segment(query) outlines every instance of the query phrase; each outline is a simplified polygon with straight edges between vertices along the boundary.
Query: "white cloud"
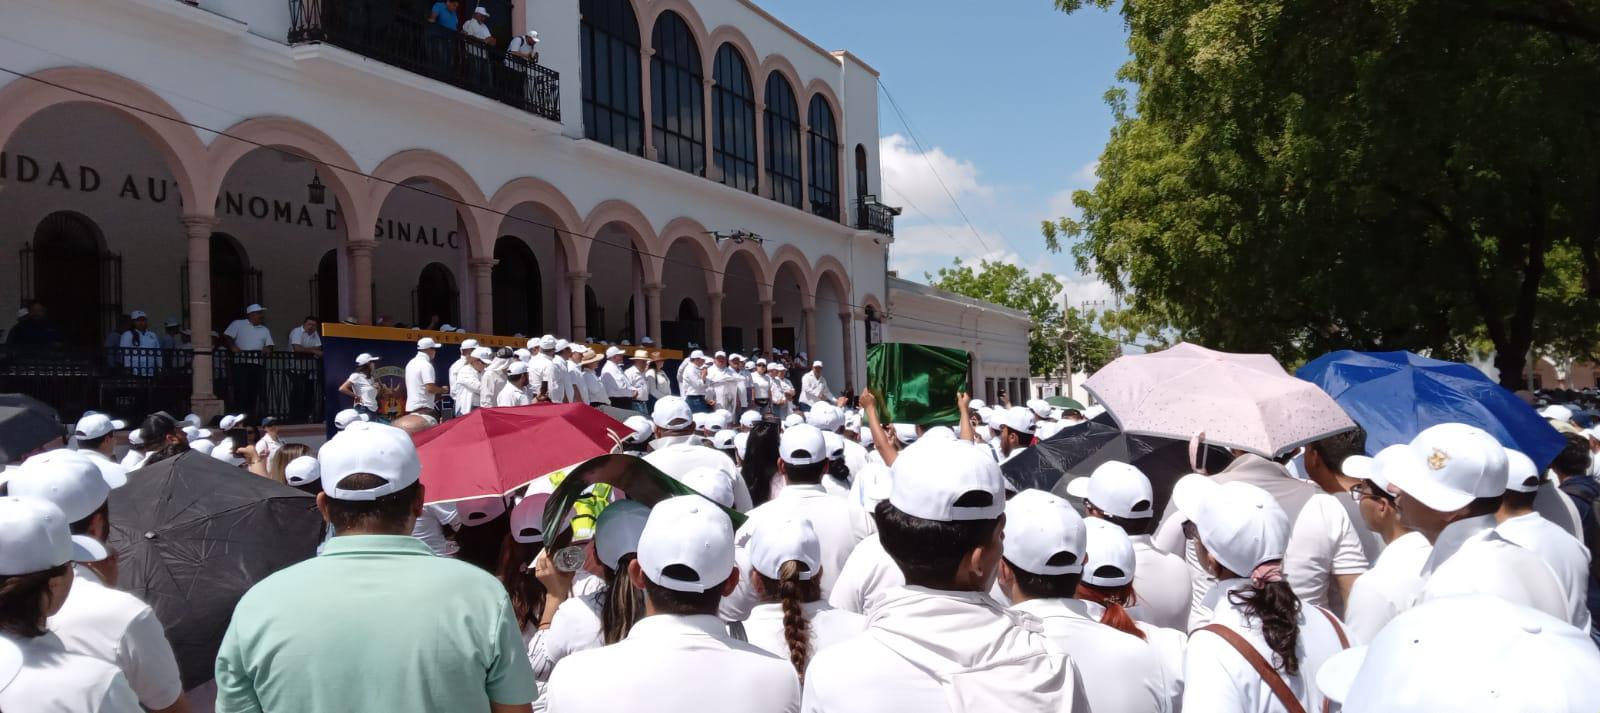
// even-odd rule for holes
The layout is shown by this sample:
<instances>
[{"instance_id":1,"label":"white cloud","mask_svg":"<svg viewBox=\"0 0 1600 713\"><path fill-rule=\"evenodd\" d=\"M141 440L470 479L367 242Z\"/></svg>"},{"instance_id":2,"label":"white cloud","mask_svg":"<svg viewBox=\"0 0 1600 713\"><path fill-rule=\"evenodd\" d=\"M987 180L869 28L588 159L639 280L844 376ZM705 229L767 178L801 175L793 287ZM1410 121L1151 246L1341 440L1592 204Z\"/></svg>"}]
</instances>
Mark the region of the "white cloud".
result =
<instances>
[{"instance_id":1,"label":"white cloud","mask_svg":"<svg viewBox=\"0 0 1600 713\"><path fill-rule=\"evenodd\" d=\"M1021 256L1007 248L999 235L983 231L981 242L964 223L923 224L897 225L895 242L891 248L890 269L895 270L903 278L919 282L925 281L924 273L935 274L939 268L951 266L955 257L960 257L966 263L975 265L982 260L1019 264L1023 264Z\"/></svg>"},{"instance_id":2,"label":"white cloud","mask_svg":"<svg viewBox=\"0 0 1600 713\"><path fill-rule=\"evenodd\" d=\"M973 162L956 158L935 147L924 155L905 135L893 134L881 138L879 154L881 177L887 201L905 203L909 214L920 214L931 221L959 215L949 195L959 201L968 198L988 199L993 193L993 189L979 180L977 167Z\"/></svg>"},{"instance_id":3,"label":"white cloud","mask_svg":"<svg viewBox=\"0 0 1600 713\"><path fill-rule=\"evenodd\" d=\"M1072 198L1075 191L1092 189L1098 181L1096 174L1100 161L1096 160L1085 164L1072 174L1066 187L1051 196L1047 203L1045 220L1053 220L1063 217L1077 219L1082 212L1074 205Z\"/></svg>"}]
</instances>

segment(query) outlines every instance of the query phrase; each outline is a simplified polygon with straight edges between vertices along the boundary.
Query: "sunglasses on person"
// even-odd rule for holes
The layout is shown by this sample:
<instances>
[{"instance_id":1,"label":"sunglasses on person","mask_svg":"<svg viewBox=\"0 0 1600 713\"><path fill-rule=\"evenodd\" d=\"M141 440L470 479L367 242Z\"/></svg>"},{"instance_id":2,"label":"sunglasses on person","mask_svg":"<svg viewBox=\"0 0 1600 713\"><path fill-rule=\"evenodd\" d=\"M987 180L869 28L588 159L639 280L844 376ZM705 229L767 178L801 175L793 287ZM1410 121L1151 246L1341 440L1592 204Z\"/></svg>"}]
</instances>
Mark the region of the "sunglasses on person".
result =
<instances>
[{"instance_id":1,"label":"sunglasses on person","mask_svg":"<svg viewBox=\"0 0 1600 713\"><path fill-rule=\"evenodd\" d=\"M1374 497L1392 503L1396 500L1391 494L1378 488L1373 484L1364 481L1352 485L1349 491L1353 500L1358 503L1365 498Z\"/></svg>"}]
</instances>

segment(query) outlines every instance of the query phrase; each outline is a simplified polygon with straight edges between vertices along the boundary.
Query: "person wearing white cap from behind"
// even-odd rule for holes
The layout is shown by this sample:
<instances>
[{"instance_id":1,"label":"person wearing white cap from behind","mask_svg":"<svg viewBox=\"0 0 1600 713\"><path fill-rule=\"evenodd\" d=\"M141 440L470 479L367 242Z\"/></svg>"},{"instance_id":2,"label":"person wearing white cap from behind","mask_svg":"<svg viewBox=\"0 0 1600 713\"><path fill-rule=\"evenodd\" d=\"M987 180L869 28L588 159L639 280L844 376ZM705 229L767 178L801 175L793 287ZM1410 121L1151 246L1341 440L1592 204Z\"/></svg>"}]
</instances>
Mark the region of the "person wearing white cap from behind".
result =
<instances>
[{"instance_id":1,"label":"person wearing white cap from behind","mask_svg":"<svg viewBox=\"0 0 1600 713\"><path fill-rule=\"evenodd\" d=\"M153 376L161 361L161 357L157 353L138 350L153 350L161 348L161 341L155 332L150 330L147 315L143 310L135 310L130 313L131 328L121 333L119 337L118 346L123 349L121 363L131 373L138 376Z\"/></svg>"},{"instance_id":2,"label":"person wearing white cap from behind","mask_svg":"<svg viewBox=\"0 0 1600 713\"><path fill-rule=\"evenodd\" d=\"M769 383L769 394L771 414L778 419L786 419L792 411L797 389L787 373L787 367L780 360L771 362L767 366L767 376Z\"/></svg>"},{"instance_id":3,"label":"person wearing white cap from behind","mask_svg":"<svg viewBox=\"0 0 1600 713\"><path fill-rule=\"evenodd\" d=\"M803 375L798 400L801 405L800 410L805 411L818 404L826 403L833 404L836 400L823 374L823 364L820 360L811 362L810 371Z\"/></svg>"},{"instance_id":4,"label":"person wearing white cap from behind","mask_svg":"<svg viewBox=\"0 0 1600 713\"><path fill-rule=\"evenodd\" d=\"M670 477L679 477L698 467L707 466L727 473L733 485L735 510L742 512L752 509L752 499L748 488L729 454L710 447L708 440L694 434L694 418L701 414L692 414L682 397L669 396L658 400L651 416L656 437L649 443L650 451L644 459Z\"/></svg>"},{"instance_id":5,"label":"person wearing white cap from behind","mask_svg":"<svg viewBox=\"0 0 1600 713\"><path fill-rule=\"evenodd\" d=\"M141 466L147 454L142 429L136 428L129 432L127 437L129 446L120 463L125 471L136 469Z\"/></svg>"},{"instance_id":6,"label":"person wearing white cap from behind","mask_svg":"<svg viewBox=\"0 0 1600 713\"><path fill-rule=\"evenodd\" d=\"M629 417L623 424L630 432L622 434L615 452L641 456L648 452L648 444L654 434L654 426L650 420L643 416L635 415Z\"/></svg>"},{"instance_id":7,"label":"person wearing white cap from behind","mask_svg":"<svg viewBox=\"0 0 1600 713\"><path fill-rule=\"evenodd\" d=\"M802 680L808 662L815 653L865 630L866 618L860 614L835 609L822 598L818 575L821 569L821 545L809 520L792 518L769 518L752 532L749 543L751 571L744 573L750 580L760 602L744 623L747 640L771 654L789 660Z\"/></svg>"},{"instance_id":8,"label":"person wearing white cap from behind","mask_svg":"<svg viewBox=\"0 0 1600 713\"><path fill-rule=\"evenodd\" d=\"M1420 594L1423 581L1420 572L1432 549L1427 537L1403 524L1394 493L1390 492L1388 472L1398 468L1423 466L1405 443L1387 446L1375 456L1354 455L1345 458L1341 466L1343 475L1359 481L1350 489L1366 527L1381 538L1385 545L1372 567L1358 578L1351 589L1343 619L1354 638L1359 641L1371 641L1390 620L1413 604Z\"/></svg>"},{"instance_id":9,"label":"person wearing white cap from behind","mask_svg":"<svg viewBox=\"0 0 1600 713\"><path fill-rule=\"evenodd\" d=\"M1496 534L1512 543L1537 555L1553 572L1566 593L1572 624L1581 629L1589 629L1590 615L1587 602L1589 586L1591 553L1579 540L1535 511L1533 503L1545 477L1528 456L1516 450L1506 449L1507 465L1507 486L1497 515Z\"/></svg>"},{"instance_id":10,"label":"person wearing white cap from behind","mask_svg":"<svg viewBox=\"0 0 1600 713\"><path fill-rule=\"evenodd\" d=\"M65 605L76 582L69 564L106 558L104 547L86 537L71 535L64 513L50 502L32 498L0 497L0 631L0 640L20 650L21 665L0 692L0 711L90 711L94 713L138 713L143 708L122 672L112 663L90 656L68 652L46 622Z\"/></svg>"},{"instance_id":11,"label":"person wearing white cap from behind","mask_svg":"<svg viewBox=\"0 0 1600 713\"><path fill-rule=\"evenodd\" d=\"M624 372L626 353L622 348L611 346L605 350L606 361L601 370L600 378L611 406L626 410L633 410L634 393Z\"/></svg>"},{"instance_id":12,"label":"person wearing white cap from behind","mask_svg":"<svg viewBox=\"0 0 1600 713\"><path fill-rule=\"evenodd\" d=\"M295 458L285 466L285 484L313 495L322 492L320 469L320 464L314 456L304 455Z\"/></svg>"},{"instance_id":13,"label":"person wearing white cap from behind","mask_svg":"<svg viewBox=\"0 0 1600 713\"><path fill-rule=\"evenodd\" d=\"M536 685L504 586L490 574L469 564L437 556L410 534L426 497L415 447L406 431L374 423L360 423L334 436L319 450L323 488L316 505L335 532L318 556L278 571L252 587L237 604L219 650L216 667L218 711L258 709L261 701L272 701L273 710L430 710L525 711L536 695ZM271 660L294 660L301 664L291 667L270 665ZM380 676L382 686L351 685Z\"/></svg>"},{"instance_id":14,"label":"person wearing white cap from behind","mask_svg":"<svg viewBox=\"0 0 1600 713\"><path fill-rule=\"evenodd\" d=\"M1339 703L1343 713L1510 713L1586 713L1600 709L1600 654L1584 633L1559 619L1485 595L1467 595L1429 602L1399 616L1367 645L1354 647L1333 657L1318 673L1316 683L1327 698Z\"/></svg>"},{"instance_id":15,"label":"person wearing white cap from behind","mask_svg":"<svg viewBox=\"0 0 1600 713\"><path fill-rule=\"evenodd\" d=\"M762 414L754 410L748 410L739 415L739 431L743 432L747 432L758 423L763 420Z\"/></svg>"},{"instance_id":16,"label":"person wearing white cap from behind","mask_svg":"<svg viewBox=\"0 0 1600 713\"><path fill-rule=\"evenodd\" d=\"M700 466L674 478L701 495L723 507L733 509L735 501L734 490L730 473L722 468Z\"/></svg>"},{"instance_id":17,"label":"person wearing white cap from behind","mask_svg":"<svg viewBox=\"0 0 1600 713\"><path fill-rule=\"evenodd\" d=\"M1075 597L1085 603L1085 614L1100 623L1143 640L1155 653L1162 671L1170 711L1182 709L1183 675L1188 636L1186 630L1161 627L1135 618L1144 597L1136 592L1137 564L1132 541L1121 527L1099 517L1084 518L1086 532L1084 560L1085 569Z\"/></svg>"},{"instance_id":18,"label":"person wearing white cap from behind","mask_svg":"<svg viewBox=\"0 0 1600 713\"><path fill-rule=\"evenodd\" d=\"M534 398L529 388L529 363L517 361L509 364L506 373L506 383L497 395L495 403L497 407L525 406L532 404Z\"/></svg>"},{"instance_id":19,"label":"person wearing white cap from behind","mask_svg":"<svg viewBox=\"0 0 1600 713\"><path fill-rule=\"evenodd\" d=\"M153 711L188 711L174 654L162 626L151 608L134 596L106 585L101 572L86 565L73 565L73 585L64 605L50 619L48 627L68 652L90 656L119 667L142 704ZM88 458L73 451L55 450L29 458L9 481L9 495L43 500L59 508L75 538L85 538L100 546L110 536L109 488L98 469Z\"/></svg>"},{"instance_id":20,"label":"person wearing white cap from behind","mask_svg":"<svg viewBox=\"0 0 1600 713\"><path fill-rule=\"evenodd\" d=\"M496 406L496 398L507 382L507 371L515 359L511 349L506 346L494 350L484 369L479 376L477 393L468 395L476 400L476 408L487 408Z\"/></svg>"},{"instance_id":21,"label":"person wearing white cap from behind","mask_svg":"<svg viewBox=\"0 0 1600 713\"><path fill-rule=\"evenodd\" d=\"M648 710L663 713L772 713L796 711L800 688L792 666L746 642L735 640L716 616L718 601L741 577L734 563L733 529L726 513L700 496L678 496L655 504L640 536L637 556L628 566L629 581L645 592L645 615L619 643L570 655L557 666L549 681L548 698L551 711L584 710L607 711Z\"/></svg>"},{"instance_id":22,"label":"person wearing white cap from behind","mask_svg":"<svg viewBox=\"0 0 1600 713\"><path fill-rule=\"evenodd\" d=\"M435 354L441 345L428 336L417 340L417 353L405 366L406 405L405 414L418 413L430 417L437 418L436 396L441 393L445 393L446 389L438 384L433 360Z\"/></svg>"},{"instance_id":23,"label":"person wearing white cap from behind","mask_svg":"<svg viewBox=\"0 0 1600 713\"><path fill-rule=\"evenodd\" d=\"M870 617L891 590L905 585L905 576L883 548L872 514L878 503L888 498L891 485L891 469L881 463L871 463L852 482L852 521L861 540L851 551L828 596L829 603L836 608Z\"/></svg>"},{"instance_id":24,"label":"person wearing white cap from behind","mask_svg":"<svg viewBox=\"0 0 1600 713\"><path fill-rule=\"evenodd\" d=\"M669 397L658 400L652 411L650 418L654 428L654 440L650 441L651 450L659 450L678 445L699 446L704 440L695 433L697 426L696 418L701 415L693 412L682 397Z\"/></svg>"},{"instance_id":25,"label":"person wearing white cap from behind","mask_svg":"<svg viewBox=\"0 0 1600 713\"><path fill-rule=\"evenodd\" d=\"M734 440L737 432L731 429L720 429L713 434L710 440L711 446L727 455L737 466L738 462L734 452Z\"/></svg>"},{"instance_id":26,"label":"person wearing white cap from behind","mask_svg":"<svg viewBox=\"0 0 1600 713\"><path fill-rule=\"evenodd\" d=\"M1092 616L1087 602L1075 598L1085 569L1086 525L1068 501L1044 491L1031 489L1018 493L1005 505L1003 556L998 572L998 583L1016 610L1041 619L1045 635L1076 664L1090 709L1098 713L1165 713L1169 700L1164 671L1155 651L1137 637L1101 623L1097 612Z\"/></svg>"},{"instance_id":27,"label":"person wearing white cap from behind","mask_svg":"<svg viewBox=\"0 0 1600 713\"><path fill-rule=\"evenodd\" d=\"M87 458L100 470L108 486L114 489L127 483L126 469L123 465L111 459L115 442L115 431L125 429L127 424L120 420L115 420L104 414L90 413L81 417L74 427L75 452Z\"/></svg>"},{"instance_id":28,"label":"person wearing white cap from behind","mask_svg":"<svg viewBox=\"0 0 1600 713\"><path fill-rule=\"evenodd\" d=\"M334 416L334 424L337 430L343 430L353 423L360 421L363 422L370 420L367 415L355 409L344 409Z\"/></svg>"},{"instance_id":29,"label":"person wearing white cap from behind","mask_svg":"<svg viewBox=\"0 0 1600 713\"><path fill-rule=\"evenodd\" d=\"M1067 494L1083 500L1085 513L1091 517L1100 518L1121 528L1129 536L1137 561L1134 588L1138 595L1136 618L1143 617L1156 626L1186 631L1191 603L1191 577L1189 568L1183 557L1156 549L1150 535L1153 524L1153 491L1148 478L1134 465L1117 461L1109 461L1096 467L1089 477L1076 479L1067 483Z\"/></svg>"},{"instance_id":30,"label":"person wearing white cap from behind","mask_svg":"<svg viewBox=\"0 0 1600 713\"><path fill-rule=\"evenodd\" d=\"M1203 566L1217 581L1203 604L1212 612L1210 622L1192 632L1186 655L1183 706L1186 710L1213 711L1320 710L1323 701L1313 682L1320 666L1346 646L1347 636L1337 618L1325 609L1300 601L1283 576L1283 560L1291 529L1289 517L1267 491L1244 482L1219 483L1202 474L1191 474L1178 481L1171 496Z\"/></svg>"},{"instance_id":31,"label":"person wearing white cap from behind","mask_svg":"<svg viewBox=\"0 0 1600 713\"><path fill-rule=\"evenodd\" d=\"M866 633L819 652L808 667L801 710L848 713L955 710L951 701L968 701L967 711L1089 711L1072 660L1039 632L1038 621L1009 613L986 593L994 583L1001 558L1005 508L1003 476L997 464L966 443L930 442L909 448L894 460L890 497L876 506L882 545L906 577L908 586L891 590L870 618Z\"/></svg>"},{"instance_id":32,"label":"person wearing white cap from behind","mask_svg":"<svg viewBox=\"0 0 1600 713\"><path fill-rule=\"evenodd\" d=\"M785 429L791 428L798 425L804 424L805 420L803 415L799 413L792 413L784 418L783 425Z\"/></svg>"}]
</instances>

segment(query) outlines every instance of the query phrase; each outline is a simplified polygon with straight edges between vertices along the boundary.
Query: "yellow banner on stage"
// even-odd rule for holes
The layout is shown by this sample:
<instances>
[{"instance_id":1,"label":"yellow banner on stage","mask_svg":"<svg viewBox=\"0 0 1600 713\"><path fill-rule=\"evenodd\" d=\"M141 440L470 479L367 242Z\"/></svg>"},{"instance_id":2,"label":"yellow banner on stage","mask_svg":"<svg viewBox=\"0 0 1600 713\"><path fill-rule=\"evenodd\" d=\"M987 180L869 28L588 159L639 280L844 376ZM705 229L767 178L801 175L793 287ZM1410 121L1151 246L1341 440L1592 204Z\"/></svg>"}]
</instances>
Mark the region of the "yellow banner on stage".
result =
<instances>
[{"instance_id":1,"label":"yellow banner on stage","mask_svg":"<svg viewBox=\"0 0 1600 713\"><path fill-rule=\"evenodd\" d=\"M322 336L413 342L424 337L431 337L443 346L458 345L468 339L476 339L480 346L495 347L526 348L527 338L503 336L465 332L444 332L422 329L404 329L330 322L322 325ZM643 349L650 353L653 359L680 360L685 356L681 350L653 347L634 346L622 347L628 350L627 357L631 358L636 350ZM588 344L591 348L604 353L604 346Z\"/></svg>"}]
</instances>

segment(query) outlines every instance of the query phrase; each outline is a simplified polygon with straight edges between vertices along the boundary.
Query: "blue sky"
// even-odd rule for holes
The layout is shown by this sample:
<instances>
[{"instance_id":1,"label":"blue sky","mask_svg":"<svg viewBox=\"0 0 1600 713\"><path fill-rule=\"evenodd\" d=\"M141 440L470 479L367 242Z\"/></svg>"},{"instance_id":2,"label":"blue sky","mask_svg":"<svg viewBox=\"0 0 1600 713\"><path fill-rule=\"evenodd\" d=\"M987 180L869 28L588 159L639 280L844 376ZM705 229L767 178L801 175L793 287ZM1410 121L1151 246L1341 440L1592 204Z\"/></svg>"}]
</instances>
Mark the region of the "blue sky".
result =
<instances>
[{"instance_id":1,"label":"blue sky","mask_svg":"<svg viewBox=\"0 0 1600 713\"><path fill-rule=\"evenodd\" d=\"M1126 32L1119 14L1091 9L1068 15L1056 11L1049 0L999 0L978 3L943 0L758 0L768 11L827 49L849 49L877 69L927 153L919 153L889 101L879 92L879 121L886 202L903 207L890 266L915 281L959 255L968 260L981 255L1016 261L1035 270L1053 272L1066 283L1068 304L1110 296L1104 285L1076 271L1069 256L1045 252L1037 224L1070 210L1069 192L1092 185L1094 168L1113 121L1102 95L1113 85L1115 70L1127 60ZM975 237L929 169L931 162L982 237Z\"/></svg>"}]
</instances>

